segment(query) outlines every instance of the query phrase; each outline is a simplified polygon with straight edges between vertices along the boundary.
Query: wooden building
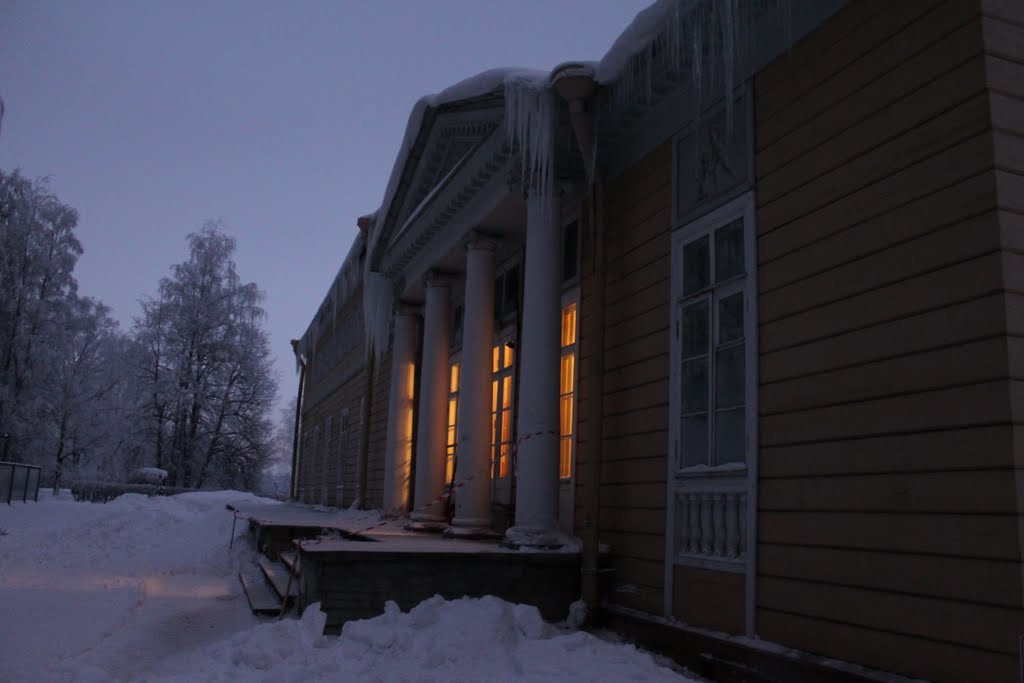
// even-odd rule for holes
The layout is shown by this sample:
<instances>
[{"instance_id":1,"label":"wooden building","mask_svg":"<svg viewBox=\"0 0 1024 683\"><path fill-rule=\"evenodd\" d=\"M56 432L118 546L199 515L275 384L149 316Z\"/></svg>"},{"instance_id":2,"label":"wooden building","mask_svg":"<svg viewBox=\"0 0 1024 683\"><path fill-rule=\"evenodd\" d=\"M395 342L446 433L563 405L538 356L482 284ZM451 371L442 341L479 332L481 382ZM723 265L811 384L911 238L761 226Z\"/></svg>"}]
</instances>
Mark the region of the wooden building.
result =
<instances>
[{"instance_id":1,"label":"wooden building","mask_svg":"<svg viewBox=\"0 0 1024 683\"><path fill-rule=\"evenodd\" d=\"M582 536L585 596L620 626L646 621L678 634L759 648L758 641L883 672L938 681L1012 681L1020 677L1024 587L1020 426L1024 309L1024 8L1020 0L787 0L748 2L662 0L640 15L599 63L567 63L550 74L490 71L419 103L384 198L346 260L352 284L334 288L297 349L306 375L295 496L303 501L410 511L413 527L460 536L502 534L512 544L549 546ZM454 511L434 500L460 481Z\"/></svg>"}]
</instances>

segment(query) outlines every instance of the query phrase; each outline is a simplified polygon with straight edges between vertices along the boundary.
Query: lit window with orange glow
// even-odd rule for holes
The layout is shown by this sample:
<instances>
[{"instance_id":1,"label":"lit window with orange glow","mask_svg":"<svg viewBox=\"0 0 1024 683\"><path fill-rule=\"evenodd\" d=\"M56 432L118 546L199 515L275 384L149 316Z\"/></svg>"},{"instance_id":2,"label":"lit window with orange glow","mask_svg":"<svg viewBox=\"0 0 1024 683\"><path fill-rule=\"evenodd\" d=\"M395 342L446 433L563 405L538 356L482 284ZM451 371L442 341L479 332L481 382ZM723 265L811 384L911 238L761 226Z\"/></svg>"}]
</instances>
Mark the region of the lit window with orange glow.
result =
<instances>
[{"instance_id":1,"label":"lit window with orange glow","mask_svg":"<svg viewBox=\"0 0 1024 683\"><path fill-rule=\"evenodd\" d=\"M577 328L577 303L572 303L562 308L561 321L561 344L559 416L560 422L559 465L559 474L562 479L570 478L572 474L575 419L574 411L575 405L576 356Z\"/></svg>"},{"instance_id":2,"label":"lit window with orange glow","mask_svg":"<svg viewBox=\"0 0 1024 683\"><path fill-rule=\"evenodd\" d=\"M450 376L448 406L446 460L445 480L448 484L453 483L455 471L455 460L457 437L457 419L458 399L460 380L460 364L456 362L451 365Z\"/></svg>"},{"instance_id":3,"label":"lit window with orange glow","mask_svg":"<svg viewBox=\"0 0 1024 683\"><path fill-rule=\"evenodd\" d=\"M493 348L492 407L492 457L495 461L494 476L501 478L508 477L510 470L510 455L513 439L512 421L513 391L513 375L514 353L511 346L502 343Z\"/></svg>"}]
</instances>

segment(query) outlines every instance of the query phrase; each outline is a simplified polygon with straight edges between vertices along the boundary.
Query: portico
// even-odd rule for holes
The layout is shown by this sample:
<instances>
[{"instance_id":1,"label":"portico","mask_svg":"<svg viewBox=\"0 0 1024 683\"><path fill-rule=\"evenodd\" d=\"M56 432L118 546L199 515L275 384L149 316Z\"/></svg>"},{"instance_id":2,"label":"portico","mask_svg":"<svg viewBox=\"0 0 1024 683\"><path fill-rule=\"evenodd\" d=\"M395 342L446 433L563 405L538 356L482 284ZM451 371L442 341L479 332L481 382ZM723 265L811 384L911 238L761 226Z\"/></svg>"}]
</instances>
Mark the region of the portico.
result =
<instances>
[{"instance_id":1,"label":"portico","mask_svg":"<svg viewBox=\"0 0 1024 683\"><path fill-rule=\"evenodd\" d=\"M441 531L452 537L505 537L512 545L559 546L560 485L566 469L560 462L566 434L573 439L572 410L565 411L562 308L565 285L563 231L572 212L563 211L563 203L571 206L584 182L582 163L554 152L572 144L571 130L550 116L550 130L542 137L551 166L543 173L523 163L523 151L510 144L504 120L503 85L483 97L424 114L424 122L410 148L410 157L392 180L399 187L381 212L378 238L370 253L370 267L388 279L396 306L391 343L391 395L385 481L388 500L410 512L409 529ZM477 137L460 141L443 133L450 119ZM408 305L422 308L422 326L409 321ZM414 483L403 497L400 487L414 469ZM470 148L464 153L455 152L457 144ZM578 320L574 303L572 325Z\"/></svg>"}]
</instances>

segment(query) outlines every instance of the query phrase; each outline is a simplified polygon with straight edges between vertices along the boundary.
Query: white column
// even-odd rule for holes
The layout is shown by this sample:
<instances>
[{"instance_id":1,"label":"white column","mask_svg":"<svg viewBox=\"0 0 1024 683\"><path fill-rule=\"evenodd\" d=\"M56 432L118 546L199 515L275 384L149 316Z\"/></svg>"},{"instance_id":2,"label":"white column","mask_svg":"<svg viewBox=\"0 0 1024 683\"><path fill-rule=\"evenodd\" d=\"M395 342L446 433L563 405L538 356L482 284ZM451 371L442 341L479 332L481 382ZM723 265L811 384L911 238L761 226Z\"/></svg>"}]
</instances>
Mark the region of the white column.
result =
<instances>
[{"instance_id":1,"label":"white column","mask_svg":"<svg viewBox=\"0 0 1024 683\"><path fill-rule=\"evenodd\" d=\"M456 454L459 480L472 479L456 492L455 517L444 534L454 536L478 536L490 534L491 521L491 396L494 313L495 244L485 240L475 240L468 245L463 332L461 383L458 407L458 438Z\"/></svg>"},{"instance_id":2,"label":"white column","mask_svg":"<svg viewBox=\"0 0 1024 683\"><path fill-rule=\"evenodd\" d=\"M426 283L423 342L420 373L419 411L417 425L416 471L414 509L409 527L418 530L442 530L447 524L444 513L444 502L437 503L427 508L423 507L443 494L447 444L447 413L449 386L450 308L450 288L447 278L431 273Z\"/></svg>"},{"instance_id":3,"label":"white column","mask_svg":"<svg viewBox=\"0 0 1024 683\"><path fill-rule=\"evenodd\" d=\"M524 272L524 289L519 381L517 436L520 441L517 456L516 505L515 525L505 533L511 544L545 546L559 544L558 522L559 468L559 408L561 259L560 202L557 198L531 196L527 201L527 221Z\"/></svg>"},{"instance_id":4,"label":"white column","mask_svg":"<svg viewBox=\"0 0 1024 683\"><path fill-rule=\"evenodd\" d=\"M411 310L400 309L395 316L387 434L385 453L383 505L385 513L405 512L409 506L409 491L413 437L415 362L417 346L418 324L417 317Z\"/></svg>"}]
</instances>

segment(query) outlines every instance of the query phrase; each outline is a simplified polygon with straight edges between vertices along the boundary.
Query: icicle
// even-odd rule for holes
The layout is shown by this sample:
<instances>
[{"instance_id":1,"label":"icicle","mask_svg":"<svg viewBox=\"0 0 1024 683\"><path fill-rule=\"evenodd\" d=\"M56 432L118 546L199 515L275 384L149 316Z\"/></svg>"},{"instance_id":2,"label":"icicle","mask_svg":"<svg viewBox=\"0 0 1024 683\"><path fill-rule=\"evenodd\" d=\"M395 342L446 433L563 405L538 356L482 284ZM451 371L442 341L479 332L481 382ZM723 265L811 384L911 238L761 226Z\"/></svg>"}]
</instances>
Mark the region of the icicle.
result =
<instances>
[{"instance_id":1,"label":"icicle","mask_svg":"<svg viewBox=\"0 0 1024 683\"><path fill-rule=\"evenodd\" d=\"M521 161L522 181L526 189L544 197L551 197L554 186L554 149L555 125L557 109L554 94L546 83L519 78L511 78L506 82L505 97L506 132L511 145L518 148Z\"/></svg>"},{"instance_id":2,"label":"icicle","mask_svg":"<svg viewBox=\"0 0 1024 683\"><path fill-rule=\"evenodd\" d=\"M393 287L389 279L383 274L367 270L364 274L364 295L363 299L364 331L366 339L367 354L372 356L379 363L388 345L389 329L393 304Z\"/></svg>"}]
</instances>

